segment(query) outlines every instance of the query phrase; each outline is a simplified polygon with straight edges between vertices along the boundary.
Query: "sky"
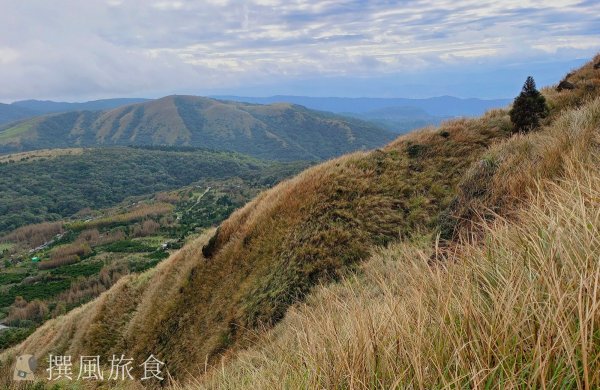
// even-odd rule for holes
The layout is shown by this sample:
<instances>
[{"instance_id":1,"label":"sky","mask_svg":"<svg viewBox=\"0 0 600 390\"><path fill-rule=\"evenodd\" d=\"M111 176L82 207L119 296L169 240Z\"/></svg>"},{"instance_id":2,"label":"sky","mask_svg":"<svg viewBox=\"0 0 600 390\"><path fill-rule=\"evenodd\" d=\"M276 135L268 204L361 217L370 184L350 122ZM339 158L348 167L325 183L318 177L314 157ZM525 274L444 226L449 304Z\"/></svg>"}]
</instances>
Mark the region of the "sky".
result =
<instances>
[{"instance_id":1,"label":"sky","mask_svg":"<svg viewBox=\"0 0 600 390\"><path fill-rule=\"evenodd\" d=\"M0 102L28 99L45 99L75 101L115 97L157 97L173 94L258 96L283 95L370 97L408 97L417 98L446 95L462 97L497 98L513 97L519 90L526 76L532 75L540 86L556 83L565 73L593 57L600 49L600 0L535 1L527 0L442 0L438 1L270 0L234 1L132 0L0 0Z\"/></svg>"}]
</instances>

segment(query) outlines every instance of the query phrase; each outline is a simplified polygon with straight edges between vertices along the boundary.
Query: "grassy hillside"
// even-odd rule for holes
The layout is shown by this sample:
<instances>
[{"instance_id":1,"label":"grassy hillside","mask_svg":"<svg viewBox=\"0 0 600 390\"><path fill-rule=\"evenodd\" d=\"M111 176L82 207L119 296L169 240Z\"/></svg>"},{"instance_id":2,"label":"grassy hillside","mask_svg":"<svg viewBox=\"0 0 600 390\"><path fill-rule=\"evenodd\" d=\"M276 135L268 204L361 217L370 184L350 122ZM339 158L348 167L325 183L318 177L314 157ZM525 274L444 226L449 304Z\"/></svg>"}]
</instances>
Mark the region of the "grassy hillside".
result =
<instances>
[{"instance_id":1,"label":"grassy hillside","mask_svg":"<svg viewBox=\"0 0 600 390\"><path fill-rule=\"evenodd\" d=\"M471 167L462 179L455 198L443 217L442 238L449 239L465 228L473 231L478 218L496 214L507 216L514 210L529 200L528 194L536 187L538 178L558 178L566 169L568 158L572 153L586 156L594 146L595 134L598 129L594 121L595 110L589 110L582 113L566 112L585 105L600 95L600 69L593 66L600 61L596 59L579 69L566 75L564 79L573 85L574 89L559 91L554 87L543 90L550 108L550 116L545 119L546 131L527 135L516 135L511 138L510 145L498 144L488 150L480 161ZM588 122L582 123L583 118Z\"/></svg>"},{"instance_id":2,"label":"grassy hillside","mask_svg":"<svg viewBox=\"0 0 600 390\"><path fill-rule=\"evenodd\" d=\"M545 91L553 112L536 134L511 136L512 128L506 110L495 110L478 119L454 121L400 138L379 151L351 154L310 169L264 193L226 220L215 232L199 238L149 272L125 277L98 299L44 325L17 348L0 356L8 368L13 354L29 351L43 357L50 351L81 355L111 356L125 350L137 361L153 353L164 359L171 374L181 380L196 372L198 388L289 388L491 387L571 387L592 388L598 386L598 285L597 144L600 127L600 71L589 64L568 78L577 83L574 90ZM483 198L481 210L496 205L491 194L502 194L504 189L520 201L499 196L497 211L509 218L506 223L491 212L484 226L478 211L463 224L461 210L471 209L465 204ZM440 254L434 236L446 229L455 240ZM501 183L498 191L490 184Z\"/></svg>"},{"instance_id":3,"label":"grassy hillside","mask_svg":"<svg viewBox=\"0 0 600 390\"><path fill-rule=\"evenodd\" d=\"M513 389L522 388L591 389L600 386L599 366L600 346L597 329L600 324L598 283L600 240L599 187L598 164L591 169L566 172L561 183L536 194L531 205L517 213L518 223L501 220L482 226L482 239L459 247L442 266L432 267L430 259L436 253L431 245L408 243L394 245L373 255L360 269L357 276L348 276L341 283L317 289L304 304L294 308L274 330L261 336L252 348L231 357L229 364L176 389L325 388L381 389L396 388L494 388Z\"/></svg>"},{"instance_id":4,"label":"grassy hillside","mask_svg":"<svg viewBox=\"0 0 600 390\"><path fill-rule=\"evenodd\" d=\"M375 252L357 273L346 277L340 283L317 288L305 303L290 310L279 325L256 340L255 347L230 357L229 364L179 388L201 389L276 388L486 388L564 388L591 389L600 387L600 340L597 329L600 324L600 211L600 137L600 97L577 109L565 112L553 125L535 134L515 137L496 146L492 150L513 156L502 161L492 180L502 178L515 188L526 180L528 185L520 190L529 202L513 206L510 220L496 214L493 222L478 222L476 238L469 237L444 254L442 262L432 264L432 258L441 258L434 240L409 240ZM538 153L518 148L524 143L537 146ZM536 175L524 177L520 174L536 166Z\"/></svg>"},{"instance_id":5,"label":"grassy hillside","mask_svg":"<svg viewBox=\"0 0 600 390\"><path fill-rule=\"evenodd\" d=\"M184 186L200 180L240 177L245 179L272 180L271 185L279 178L297 171L307 165L300 163L281 163L267 162L230 152L216 152L191 148L187 149L167 148L163 150L154 150L135 148L110 148L106 149L72 149L76 153L68 154L66 150L43 153L39 152L11 157L4 156L0 161L0 235L23 225L63 219L85 208L98 209L114 205L127 197L148 194Z\"/></svg>"},{"instance_id":6,"label":"grassy hillside","mask_svg":"<svg viewBox=\"0 0 600 390\"><path fill-rule=\"evenodd\" d=\"M32 117L36 115L36 113L27 108L12 106L14 105L0 103L0 125Z\"/></svg>"},{"instance_id":7,"label":"grassy hillside","mask_svg":"<svg viewBox=\"0 0 600 390\"><path fill-rule=\"evenodd\" d=\"M285 104L262 105L228 102L193 96L169 96L164 98L104 111L75 111L39 117L0 128L0 152L81 146L116 145L180 145L235 151L262 158L286 160L321 160L356 150L369 149L383 145L393 138L392 134L365 122L310 110L300 106Z\"/></svg>"}]
</instances>

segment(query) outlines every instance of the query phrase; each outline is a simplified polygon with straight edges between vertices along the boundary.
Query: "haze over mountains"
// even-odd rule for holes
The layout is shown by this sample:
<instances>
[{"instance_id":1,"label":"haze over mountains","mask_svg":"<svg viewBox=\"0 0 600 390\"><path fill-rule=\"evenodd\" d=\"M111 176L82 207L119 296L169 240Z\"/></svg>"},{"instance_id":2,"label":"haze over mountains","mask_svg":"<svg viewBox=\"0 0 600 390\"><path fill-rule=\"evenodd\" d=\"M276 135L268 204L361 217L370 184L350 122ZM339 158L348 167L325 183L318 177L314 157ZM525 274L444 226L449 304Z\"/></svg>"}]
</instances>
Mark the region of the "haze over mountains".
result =
<instances>
[{"instance_id":1,"label":"haze over mountains","mask_svg":"<svg viewBox=\"0 0 600 390\"><path fill-rule=\"evenodd\" d=\"M421 99L401 98L379 98L315 97L279 95L267 97L214 96L220 99L239 101L261 104L269 104L279 102L287 102L302 105L308 108L337 113L364 113L375 110L392 107L411 107L421 109L434 116L477 116L492 108L502 107L510 103L512 99L485 99L471 98L467 99L448 96L444 96Z\"/></svg>"},{"instance_id":2,"label":"haze over mountains","mask_svg":"<svg viewBox=\"0 0 600 390\"><path fill-rule=\"evenodd\" d=\"M9 152L50 148L107 146L114 145L154 145L187 146L236 151L261 158L288 160L322 160L354 150L371 149L382 145L394 138L394 134L367 122L328 113L313 111L300 106L285 103L266 105L219 101L214 99L192 96L169 96L163 98L103 111L70 111L65 113L51 114L7 125L0 129L0 152Z\"/></svg>"},{"instance_id":3,"label":"haze over mountains","mask_svg":"<svg viewBox=\"0 0 600 390\"><path fill-rule=\"evenodd\" d=\"M396 133L404 133L424 126L440 124L443 120L455 117L470 117L482 115L489 109L503 107L510 103L511 99L499 99L459 98L451 96L443 96L420 99L406 98L373 98L365 97L359 98L337 97L316 97L281 95L266 97L245 97L225 95L226 96L215 96L222 99L262 104L269 104L279 102L288 102L323 111L328 111L369 121Z\"/></svg>"},{"instance_id":4,"label":"haze over mountains","mask_svg":"<svg viewBox=\"0 0 600 390\"><path fill-rule=\"evenodd\" d=\"M76 103L48 101L34 100L29 100L17 101L10 104L0 104L0 125L23 119L30 118L39 115L50 113L74 111L92 110L90 111L111 109L121 106L146 101L149 99L137 98L116 98L112 99L106 99Z\"/></svg>"},{"instance_id":5,"label":"haze over mountains","mask_svg":"<svg viewBox=\"0 0 600 390\"><path fill-rule=\"evenodd\" d=\"M492 108L502 107L510 103L511 99L480 99L476 98L466 99L449 96L445 96L422 99L400 98L357 98L335 97L315 97L280 95L265 97L247 97L228 95L210 96L215 99L258 104L289 103L303 106L312 109L342 114L374 114L383 109L387 111L398 110L397 114L411 118L415 116L412 111L434 117L477 116ZM34 99L18 101L8 104L0 104L0 125L14 121L24 119L43 114L73 111L88 111L106 110L130 104L145 102L154 99L138 98L113 98L82 102L61 102Z\"/></svg>"}]
</instances>

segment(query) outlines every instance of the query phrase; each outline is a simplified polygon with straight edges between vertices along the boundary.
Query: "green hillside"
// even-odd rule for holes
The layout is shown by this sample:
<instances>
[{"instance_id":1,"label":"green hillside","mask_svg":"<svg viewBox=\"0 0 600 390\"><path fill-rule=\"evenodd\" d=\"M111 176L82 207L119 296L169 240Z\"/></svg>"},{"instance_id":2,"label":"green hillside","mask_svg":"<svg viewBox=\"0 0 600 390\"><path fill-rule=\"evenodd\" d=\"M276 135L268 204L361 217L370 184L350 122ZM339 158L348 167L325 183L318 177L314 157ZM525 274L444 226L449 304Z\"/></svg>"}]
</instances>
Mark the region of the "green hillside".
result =
<instances>
[{"instance_id":1,"label":"green hillside","mask_svg":"<svg viewBox=\"0 0 600 390\"><path fill-rule=\"evenodd\" d=\"M132 272L141 272L155 266L190 240L224 220L233 212L259 193L296 170L291 166L280 165L266 166L255 175L225 178L204 178L193 185L155 194L132 197L114 207L99 210L87 209L68 219L23 226L12 231L0 238L0 322L11 328L0 332L0 350L16 344L47 320L58 316L96 297L108 289L122 277Z\"/></svg>"},{"instance_id":2,"label":"green hillside","mask_svg":"<svg viewBox=\"0 0 600 390\"><path fill-rule=\"evenodd\" d=\"M164 98L142 103L129 105L106 111L76 111L39 117L5 126L0 129L0 153L50 148L106 146L115 145L161 145L201 147L219 150L235 151L261 158L285 160L319 160L326 159L352 151L378 147L393 139L393 134L365 122L307 109L301 106L285 104L259 105L224 101L192 96L169 96Z\"/></svg>"},{"instance_id":3,"label":"green hillside","mask_svg":"<svg viewBox=\"0 0 600 390\"><path fill-rule=\"evenodd\" d=\"M0 160L0 235L23 225L62 219L86 208L98 209L111 206L131 196L145 195L184 186L201 180L234 178L239 177L248 180L261 181L265 184L272 184L307 165L303 163L283 163L267 162L230 152L218 152L189 148L159 148L163 150L123 147L79 150L73 154L65 154L70 150L57 151L54 157L38 157L32 152L30 157L18 155L12 159L7 156Z\"/></svg>"}]
</instances>

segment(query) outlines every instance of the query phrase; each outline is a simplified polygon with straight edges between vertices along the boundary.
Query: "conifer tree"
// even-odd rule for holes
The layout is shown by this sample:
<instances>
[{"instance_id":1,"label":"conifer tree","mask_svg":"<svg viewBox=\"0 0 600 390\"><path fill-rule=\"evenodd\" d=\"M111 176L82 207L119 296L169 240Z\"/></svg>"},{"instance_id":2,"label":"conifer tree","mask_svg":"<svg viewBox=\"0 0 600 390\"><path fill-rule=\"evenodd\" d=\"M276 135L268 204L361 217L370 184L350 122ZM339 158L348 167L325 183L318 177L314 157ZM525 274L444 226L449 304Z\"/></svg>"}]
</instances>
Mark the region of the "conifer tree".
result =
<instances>
[{"instance_id":1,"label":"conifer tree","mask_svg":"<svg viewBox=\"0 0 600 390\"><path fill-rule=\"evenodd\" d=\"M547 117L549 111L544 96L536 89L535 80L529 75L523 86L521 93L515 99L510 113L510 117L513 124L515 132L527 132L540 126L540 119Z\"/></svg>"}]
</instances>

